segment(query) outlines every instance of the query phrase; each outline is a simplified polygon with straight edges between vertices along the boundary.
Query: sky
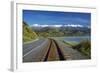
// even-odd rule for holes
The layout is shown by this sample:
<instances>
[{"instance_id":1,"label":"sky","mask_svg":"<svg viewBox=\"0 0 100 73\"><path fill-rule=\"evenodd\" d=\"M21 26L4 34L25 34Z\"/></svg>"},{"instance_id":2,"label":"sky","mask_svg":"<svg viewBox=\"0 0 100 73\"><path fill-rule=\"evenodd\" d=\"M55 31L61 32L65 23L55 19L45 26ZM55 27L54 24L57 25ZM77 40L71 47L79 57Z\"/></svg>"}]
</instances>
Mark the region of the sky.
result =
<instances>
[{"instance_id":1,"label":"sky","mask_svg":"<svg viewBox=\"0 0 100 73\"><path fill-rule=\"evenodd\" d=\"M27 24L31 26L32 25L38 24L41 25L59 25L72 24L76 24L77 25L78 24L86 26L90 26L91 24L91 13L86 13L72 12L62 12L58 11L60 12L56 11L45 11L31 10L23 10L23 21L27 23Z\"/></svg>"}]
</instances>

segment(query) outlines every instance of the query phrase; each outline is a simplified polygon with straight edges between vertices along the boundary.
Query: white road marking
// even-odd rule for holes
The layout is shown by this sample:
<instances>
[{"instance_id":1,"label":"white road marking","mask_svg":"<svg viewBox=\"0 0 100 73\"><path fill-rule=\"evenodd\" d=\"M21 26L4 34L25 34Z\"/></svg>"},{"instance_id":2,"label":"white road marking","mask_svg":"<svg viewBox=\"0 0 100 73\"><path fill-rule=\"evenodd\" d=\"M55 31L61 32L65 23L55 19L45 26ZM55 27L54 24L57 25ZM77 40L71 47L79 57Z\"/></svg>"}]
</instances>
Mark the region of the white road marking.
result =
<instances>
[{"instance_id":1,"label":"white road marking","mask_svg":"<svg viewBox=\"0 0 100 73\"><path fill-rule=\"evenodd\" d=\"M40 45L30 51L23 56L24 58L26 56L32 52L36 50L45 44L46 44L47 41L44 42Z\"/></svg>"}]
</instances>

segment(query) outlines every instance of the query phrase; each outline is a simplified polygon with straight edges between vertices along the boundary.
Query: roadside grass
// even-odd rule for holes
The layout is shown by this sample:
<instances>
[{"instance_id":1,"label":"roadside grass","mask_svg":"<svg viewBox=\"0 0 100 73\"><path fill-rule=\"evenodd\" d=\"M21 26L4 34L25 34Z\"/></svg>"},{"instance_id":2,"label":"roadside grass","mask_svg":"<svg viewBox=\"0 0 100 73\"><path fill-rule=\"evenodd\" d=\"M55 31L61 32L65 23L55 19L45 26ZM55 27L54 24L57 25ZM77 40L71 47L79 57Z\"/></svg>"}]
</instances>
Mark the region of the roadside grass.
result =
<instances>
[{"instance_id":1,"label":"roadside grass","mask_svg":"<svg viewBox=\"0 0 100 73\"><path fill-rule=\"evenodd\" d=\"M89 58L91 58L91 42L88 40L84 40L78 43L67 41L63 41L65 44L71 46L73 49L77 50L88 57Z\"/></svg>"},{"instance_id":2,"label":"roadside grass","mask_svg":"<svg viewBox=\"0 0 100 73\"><path fill-rule=\"evenodd\" d=\"M23 44L26 44L37 41L41 39L46 39L43 37L37 37L36 39L32 39L28 37L28 39L26 36L26 39L24 35L24 39Z\"/></svg>"},{"instance_id":3,"label":"roadside grass","mask_svg":"<svg viewBox=\"0 0 100 73\"><path fill-rule=\"evenodd\" d=\"M63 40L62 42L72 47L73 46L77 45L77 42L75 42L65 41Z\"/></svg>"},{"instance_id":4,"label":"roadside grass","mask_svg":"<svg viewBox=\"0 0 100 73\"><path fill-rule=\"evenodd\" d=\"M27 41L24 41L23 44L27 44L33 42L40 40L38 38L34 40L33 38L33 40L31 39Z\"/></svg>"}]
</instances>

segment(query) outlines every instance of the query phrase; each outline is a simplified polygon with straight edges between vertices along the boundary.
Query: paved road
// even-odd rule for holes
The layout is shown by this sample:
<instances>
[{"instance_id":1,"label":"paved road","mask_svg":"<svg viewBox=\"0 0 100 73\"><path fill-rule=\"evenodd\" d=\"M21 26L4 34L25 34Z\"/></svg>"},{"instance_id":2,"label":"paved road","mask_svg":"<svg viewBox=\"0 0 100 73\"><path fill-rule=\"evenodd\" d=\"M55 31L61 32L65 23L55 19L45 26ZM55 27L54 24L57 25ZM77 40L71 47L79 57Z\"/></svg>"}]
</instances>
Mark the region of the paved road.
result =
<instances>
[{"instance_id":1,"label":"paved road","mask_svg":"<svg viewBox=\"0 0 100 73\"><path fill-rule=\"evenodd\" d=\"M41 44L45 41L47 41L45 39L42 39L35 41L25 44L23 44L23 55L24 55L31 50L35 48Z\"/></svg>"},{"instance_id":2,"label":"paved road","mask_svg":"<svg viewBox=\"0 0 100 73\"><path fill-rule=\"evenodd\" d=\"M68 45L65 44L60 41L57 40L58 45L59 43L59 48L60 46L62 53L63 51L64 56L66 59L67 60L79 60L88 59L88 57L84 55L80 52L72 48Z\"/></svg>"},{"instance_id":3,"label":"paved road","mask_svg":"<svg viewBox=\"0 0 100 73\"><path fill-rule=\"evenodd\" d=\"M59 60L57 61L62 60L77 60L84 59L88 59L88 58L76 50L72 49L71 47L66 45L60 41L52 39L42 39L40 40L39 40L35 42L33 42L26 44L23 45L23 62L33 62L48 61L56 61Z\"/></svg>"},{"instance_id":4,"label":"paved road","mask_svg":"<svg viewBox=\"0 0 100 73\"><path fill-rule=\"evenodd\" d=\"M46 40L43 39L42 40L38 40L38 41L26 44L23 45L23 62L33 62L37 61L35 62L41 61L41 59L44 55L45 52L47 48L45 47L47 47L49 43L47 42L49 42L48 39L44 39Z\"/></svg>"}]
</instances>

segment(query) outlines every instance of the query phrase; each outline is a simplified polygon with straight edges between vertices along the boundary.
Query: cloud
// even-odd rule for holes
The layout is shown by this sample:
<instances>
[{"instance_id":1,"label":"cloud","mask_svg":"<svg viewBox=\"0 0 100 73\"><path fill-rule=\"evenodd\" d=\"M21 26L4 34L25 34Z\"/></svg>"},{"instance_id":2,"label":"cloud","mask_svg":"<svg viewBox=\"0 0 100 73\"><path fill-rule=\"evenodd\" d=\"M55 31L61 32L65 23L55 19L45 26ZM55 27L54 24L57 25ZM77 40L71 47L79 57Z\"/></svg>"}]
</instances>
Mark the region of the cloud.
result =
<instances>
[{"instance_id":1,"label":"cloud","mask_svg":"<svg viewBox=\"0 0 100 73\"><path fill-rule=\"evenodd\" d=\"M68 24L68 26L75 27L83 27L83 25L77 24Z\"/></svg>"},{"instance_id":2,"label":"cloud","mask_svg":"<svg viewBox=\"0 0 100 73\"><path fill-rule=\"evenodd\" d=\"M34 24L30 26L33 27L85 27L83 25L77 24L51 24L53 25L49 24L48 25L46 24L41 24L43 25L39 24Z\"/></svg>"}]
</instances>

